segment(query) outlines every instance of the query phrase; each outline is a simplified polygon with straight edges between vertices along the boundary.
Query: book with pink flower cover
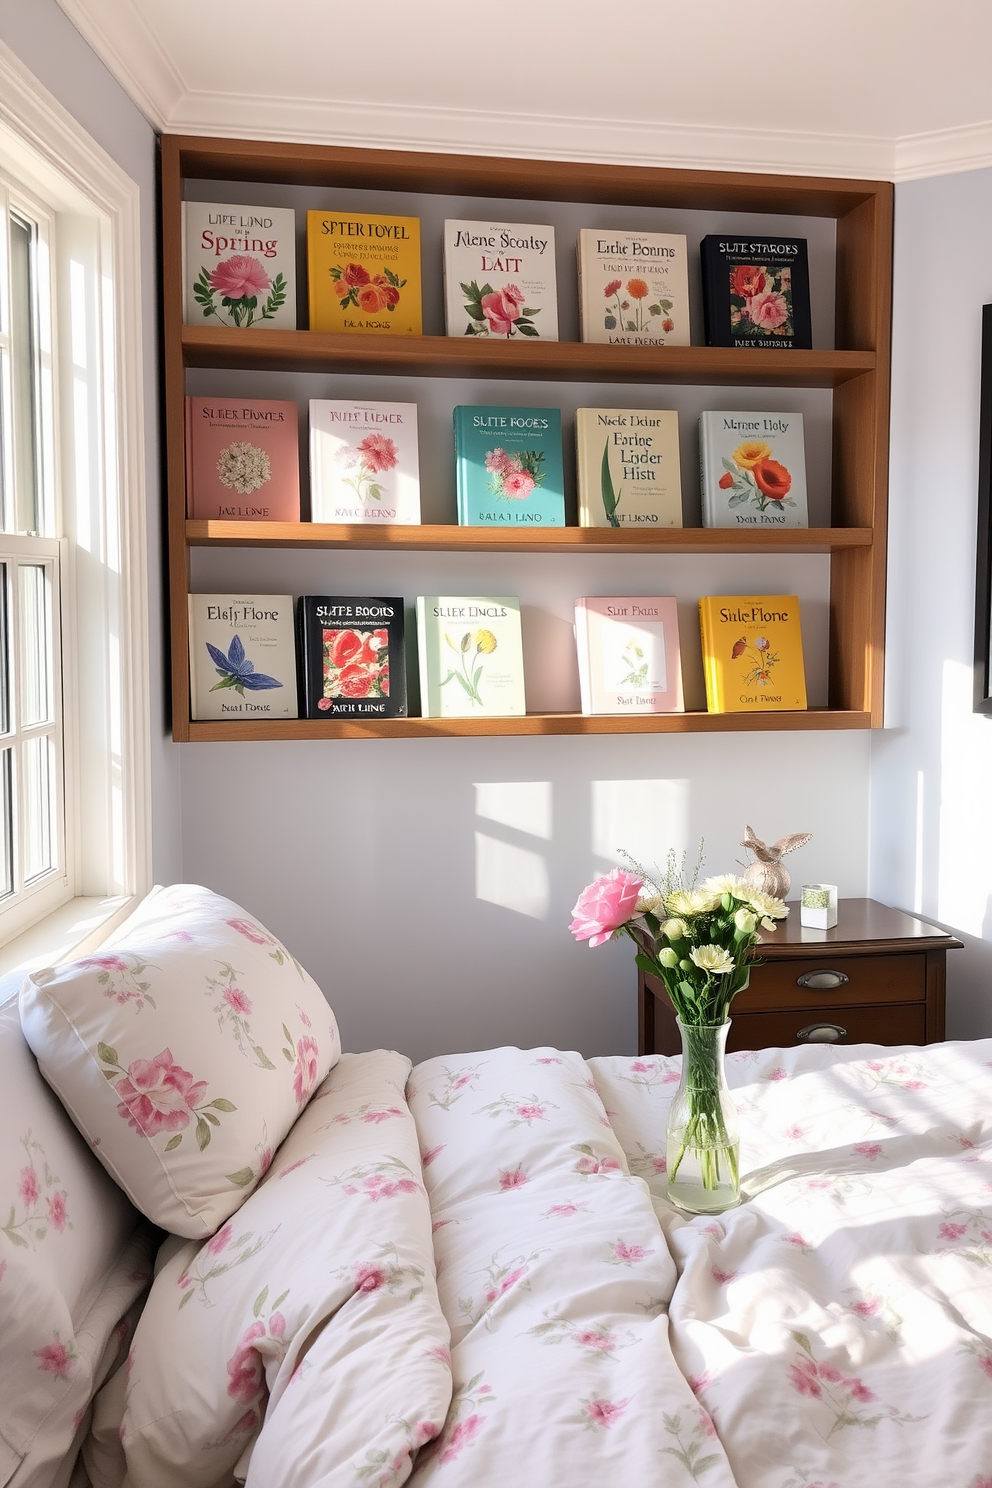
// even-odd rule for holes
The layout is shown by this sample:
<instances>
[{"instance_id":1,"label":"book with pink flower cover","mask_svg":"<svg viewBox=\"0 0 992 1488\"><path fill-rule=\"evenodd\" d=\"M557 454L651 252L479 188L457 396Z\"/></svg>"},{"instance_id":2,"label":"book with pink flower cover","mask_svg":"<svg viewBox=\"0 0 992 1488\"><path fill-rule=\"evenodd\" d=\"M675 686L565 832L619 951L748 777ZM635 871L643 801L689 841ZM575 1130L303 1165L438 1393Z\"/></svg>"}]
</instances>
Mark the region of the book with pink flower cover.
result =
<instances>
[{"instance_id":1,"label":"book with pink flower cover","mask_svg":"<svg viewBox=\"0 0 992 1488\"><path fill-rule=\"evenodd\" d=\"M420 336L422 331L420 222L418 218L353 211L307 211L307 249L310 329L315 331Z\"/></svg>"},{"instance_id":2,"label":"book with pink flower cover","mask_svg":"<svg viewBox=\"0 0 992 1488\"><path fill-rule=\"evenodd\" d=\"M580 230L577 244L581 338L584 342L629 345L690 345L690 334L686 236L679 234L589 228Z\"/></svg>"},{"instance_id":3,"label":"book with pink flower cover","mask_svg":"<svg viewBox=\"0 0 992 1488\"><path fill-rule=\"evenodd\" d=\"M448 336L468 335L504 339L522 337L558 341L558 319L554 227L545 225L457 220L445 220L443 238L446 326Z\"/></svg>"},{"instance_id":4,"label":"book with pink flower cover","mask_svg":"<svg viewBox=\"0 0 992 1488\"><path fill-rule=\"evenodd\" d=\"M812 348L807 240L785 236L769 238L748 235L710 234L701 241L700 250L706 344L712 346L758 346L770 348Z\"/></svg>"},{"instance_id":5,"label":"book with pink flower cover","mask_svg":"<svg viewBox=\"0 0 992 1488\"><path fill-rule=\"evenodd\" d=\"M382 525L419 525L421 521L417 415L415 403L365 402L345 400L310 400L311 518L313 522Z\"/></svg>"},{"instance_id":6,"label":"book with pink flower cover","mask_svg":"<svg viewBox=\"0 0 992 1488\"><path fill-rule=\"evenodd\" d=\"M294 209L247 206L187 201L183 203L183 255L184 319L187 324L247 328L296 329L297 320L296 287L296 222Z\"/></svg>"},{"instance_id":7,"label":"book with pink flower cover","mask_svg":"<svg viewBox=\"0 0 992 1488\"><path fill-rule=\"evenodd\" d=\"M314 596L302 596L297 604L298 661L301 716L313 718L351 717L356 718L407 716L407 704L404 644L404 605L403 598Z\"/></svg>"},{"instance_id":8,"label":"book with pink flower cover","mask_svg":"<svg viewBox=\"0 0 992 1488\"><path fill-rule=\"evenodd\" d=\"M222 398L188 396L185 405L187 448L187 514L194 519L300 522L298 405L294 401Z\"/></svg>"},{"instance_id":9,"label":"book with pink flower cover","mask_svg":"<svg viewBox=\"0 0 992 1488\"><path fill-rule=\"evenodd\" d=\"M583 714L657 713L684 710L681 672L677 604L673 597L614 596L576 599L575 606L577 652L579 664L581 705Z\"/></svg>"},{"instance_id":10,"label":"book with pink flower cover","mask_svg":"<svg viewBox=\"0 0 992 1488\"><path fill-rule=\"evenodd\" d=\"M541 407L469 406L454 408L458 524L515 528L565 526L565 520L560 409Z\"/></svg>"}]
</instances>

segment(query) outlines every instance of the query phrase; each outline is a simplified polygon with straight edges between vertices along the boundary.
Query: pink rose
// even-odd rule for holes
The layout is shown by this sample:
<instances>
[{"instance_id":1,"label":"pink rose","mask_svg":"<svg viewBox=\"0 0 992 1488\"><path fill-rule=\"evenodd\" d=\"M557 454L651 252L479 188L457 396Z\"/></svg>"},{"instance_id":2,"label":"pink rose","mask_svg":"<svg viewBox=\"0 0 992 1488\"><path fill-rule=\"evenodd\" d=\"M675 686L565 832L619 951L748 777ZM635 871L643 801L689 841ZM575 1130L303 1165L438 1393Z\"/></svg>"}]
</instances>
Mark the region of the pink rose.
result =
<instances>
[{"instance_id":1,"label":"pink rose","mask_svg":"<svg viewBox=\"0 0 992 1488\"><path fill-rule=\"evenodd\" d=\"M131 1127L149 1137L164 1131L174 1132L183 1130L189 1123L190 1113L206 1094L207 1084L203 1081L194 1082L191 1074L174 1062L170 1049L166 1048L151 1060L137 1059L128 1066L127 1074L117 1081L115 1088L120 1100L118 1113Z\"/></svg>"},{"instance_id":2,"label":"pink rose","mask_svg":"<svg viewBox=\"0 0 992 1488\"><path fill-rule=\"evenodd\" d=\"M73 1344L62 1344L57 1334L53 1342L33 1351L34 1356L39 1362L37 1367L59 1379L67 1379L77 1358Z\"/></svg>"},{"instance_id":3,"label":"pink rose","mask_svg":"<svg viewBox=\"0 0 992 1488\"><path fill-rule=\"evenodd\" d=\"M527 470L507 472L503 477L503 493L511 499L522 500L528 498L535 486L534 478Z\"/></svg>"},{"instance_id":4,"label":"pink rose","mask_svg":"<svg viewBox=\"0 0 992 1488\"><path fill-rule=\"evenodd\" d=\"M423 1167L427 1167L431 1165L445 1148L446 1144L441 1144L433 1148L425 1150L421 1152L421 1160Z\"/></svg>"},{"instance_id":5,"label":"pink rose","mask_svg":"<svg viewBox=\"0 0 992 1488\"><path fill-rule=\"evenodd\" d=\"M516 285L508 285L502 290L483 296L480 303L491 333L508 336L512 333L515 321L524 302L524 296Z\"/></svg>"},{"instance_id":6,"label":"pink rose","mask_svg":"<svg viewBox=\"0 0 992 1488\"><path fill-rule=\"evenodd\" d=\"M246 919L230 919L225 922L244 937L255 944L262 945L269 943L270 937L263 933L257 925Z\"/></svg>"},{"instance_id":7,"label":"pink rose","mask_svg":"<svg viewBox=\"0 0 992 1488\"><path fill-rule=\"evenodd\" d=\"M378 474L395 468L399 458L397 446L391 438L377 433L370 433L357 445L357 452L361 456L366 469L373 474Z\"/></svg>"},{"instance_id":8,"label":"pink rose","mask_svg":"<svg viewBox=\"0 0 992 1488\"><path fill-rule=\"evenodd\" d=\"M515 1169L500 1171L499 1182L500 1191L505 1192L520 1188L528 1182L528 1177L519 1164Z\"/></svg>"},{"instance_id":9,"label":"pink rose","mask_svg":"<svg viewBox=\"0 0 992 1488\"><path fill-rule=\"evenodd\" d=\"M467 1444L477 1436L484 1424L484 1418L478 1414L473 1414L454 1426L439 1455L439 1463L446 1463L457 1457Z\"/></svg>"},{"instance_id":10,"label":"pink rose","mask_svg":"<svg viewBox=\"0 0 992 1488\"><path fill-rule=\"evenodd\" d=\"M519 1119L529 1123L535 1120L546 1120L546 1111L544 1105L533 1103L523 1103L515 1107L515 1114Z\"/></svg>"},{"instance_id":11,"label":"pink rose","mask_svg":"<svg viewBox=\"0 0 992 1488\"><path fill-rule=\"evenodd\" d=\"M609 1332L600 1332L593 1330L584 1330L575 1335L577 1344L585 1347L607 1353L614 1351L617 1346L616 1338Z\"/></svg>"},{"instance_id":12,"label":"pink rose","mask_svg":"<svg viewBox=\"0 0 992 1488\"><path fill-rule=\"evenodd\" d=\"M485 460L485 467L488 473L503 475L514 469L514 464L510 455L502 447L497 447L487 453Z\"/></svg>"},{"instance_id":13,"label":"pink rose","mask_svg":"<svg viewBox=\"0 0 992 1488\"><path fill-rule=\"evenodd\" d=\"M307 1034L299 1039L296 1046L296 1058L293 1083L295 1096L298 1106L302 1107L310 1095L316 1083L319 1051L317 1041Z\"/></svg>"},{"instance_id":14,"label":"pink rose","mask_svg":"<svg viewBox=\"0 0 992 1488\"><path fill-rule=\"evenodd\" d=\"M261 1357L253 1345L260 1338L266 1334L266 1324L257 1320L246 1330L227 1364L229 1379L227 1392L230 1397L246 1405L252 1403L263 1389L263 1369Z\"/></svg>"},{"instance_id":15,"label":"pink rose","mask_svg":"<svg viewBox=\"0 0 992 1488\"><path fill-rule=\"evenodd\" d=\"M228 1222L206 1243L206 1250L208 1254L217 1254L224 1250L230 1242L233 1231L232 1223Z\"/></svg>"},{"instance_id":16,"label":"pink rose","mask_svg":"<svg viewBox=\"0 0 992 1488\"><path fill-rule=\"evenodd\" d=\"M878 1313L880 1305L879 1300L875 1298L866 1298L853 1303L850 1310L858 1316L866 1317L870 1317L874 1316Z\"/></svg>"},{"instance_id":17,"label":"pink rose","mask_svg":"<svg viewBox=\"0 0 992 1488\"><path fill-rule=\"evenodd\" d=\"M818 1398L822 1395L821 1388L816 1379L816 1365L805 1361L802 1365L790 1365L790 1384L800 1395Z\"/></svg>"},{"instance_id":18,"label":"pink rose","mask_svg":"<svg viewBox=\"0 0 992 1488\"><path fill-rule=\"evenodd\" d=\"M598 878L581 892L572 911L574 917L569 928L576 940L588 940L591 947L599 945L616 936L617 930L633 916L644 880L615 867L611 872Z\"/></svg>"},{"instance_id":19,"label":"pink rose","mask_svg":"<svg viewBox=\"0 0 992 1488\"><path fill-rule=\"evenodd\" d=\"M224 999L235 1013L245 1016L250 1015L252 1011L252 1003L245 993L240 989L231 987L225 990L223 995Z\"/></svg>"},{"instance_id":20,"label":"pink rose","mask_svg":"<svg viewBox=\"0 0 992 1488\"><path fill-rule=\"evenodd\" d=\"M126 962L117 955L105 955L96 957L86 958L77 963L81 966L98 968L110 971L118 971L123 972L128 970Z\"/></svg>"},{"instance_id":21,"label":"pink rose","mask_svg":"<svg viewBox=\"0 0 992 1488\"><path fill-rule=\"evenodd\" d=\"M58 1233L64 1232L67 1220L65 1196L62 1191L56 1191L49 1196L47 1220Z\"/></svg>"},{"instance_id":22,"label":"pink rose","mask_svg":"<svg viewBox=\"0 0 992 1488\"><path fill-rule=\"evenodd\" d=\"M386 1275L382 1269L369 1264L364 1264L355 1268L356 1291L368 1293L381 1289L386 1283Z\"/></svg>"},{"instance_id":23,"label":"pink rose","mask_svg":"<svg viewBox=\"0 0 992 1488\"><path fill-rule=\"evenodd\" d=\"M603 1399L596 1399L589 1402L586 1406L585 1413L590 1423L596 1427L609 1428L623 1415L629 1403L627 1399L620 1401L611 1401Z\"/></svg>"},{"instance_id":24,"label":"pink rose","mask_svg":"<svg viewBox=\"0 0 992 1488\"><path fill-rule=\"evenodd\" d=\"M774 330L783 325L788 319L788 306L784 297L777 292L767 291L755 296L746 302L746 311L755 325L766 330Z\"/></svg>"},{"instance_id":25,"label":"pink rose","mask_svg":"<svg viewBox=\"0 0 992 1488\"><path fill-rule=\"evenodd\" d=\"M32 1208L39 1198L39 1188L36 1171L33 1166L26 1166L21 1171L18 1183L18 1194L23 1204L28 1208Z\"/></svg>"},{"instance_id":26,"label":"pink rose","mask_svg":"<svg viewBox=\"0 0 992 1488\"><path fill-rule=\"evenodd\" d=\"M255 297L265 292L271 284L271 280L259 260L249 255L236 255L217 264L209 275L211 289L232 300Z\"/></svg>"},{"instance_id":27,"label":"pink rose","mask_svg":"<svg viewBox=\"0 0 992 1488\"><path fill-rule=\"evenodd\" d=\"M852 1151L873 1162L883 1151L880 1144L868 1142L854 1144Z\"/></svg>"},{"instance_id":28,"label":"pink rose","mask_svg":"<svg viewBox=\"0 0 992 1488\"><path fill-rule=\"evenodd\" d=\"M938 1235L941 1239L953 1242L959 1240L967 1233L967 1225L955 1222L946 1222L941 1224L938 1230Z\"/></svg>"},{"instance_id":29,"label":"pink rose","mask_svg":"<svg viewBox=\"0 0 992 1488\"><path fill-rule=\"evenodd\" d=\"M643 1260L652 1252L636 1243L632 1245L620 1240L614 1244L614 1255L617 1261L627 1264L632 1264Z\"/></svg>"},{"instance_id":30,"label":"pink rose","mask_svg":"<svg viewBox=\"0 0 992 1488\"><path fill-rule=\"evenodd\" d=\"M862 1380L854 1378L844 1381L852 1396L856 1400L862 1403L868 1403L878 1398L873 1391L863 1384Z\"/></svg>"}]
</instances>

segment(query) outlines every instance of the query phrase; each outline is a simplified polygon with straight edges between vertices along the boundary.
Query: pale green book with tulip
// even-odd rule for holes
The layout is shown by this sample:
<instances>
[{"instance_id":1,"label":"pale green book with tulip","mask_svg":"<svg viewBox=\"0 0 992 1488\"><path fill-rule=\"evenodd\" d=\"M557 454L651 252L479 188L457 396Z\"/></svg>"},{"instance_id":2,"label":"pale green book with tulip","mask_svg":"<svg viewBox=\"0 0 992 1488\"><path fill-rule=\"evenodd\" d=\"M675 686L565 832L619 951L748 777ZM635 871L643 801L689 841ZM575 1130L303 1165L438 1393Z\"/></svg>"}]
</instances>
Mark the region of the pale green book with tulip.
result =
<instances>
[{"instance_id":1,"label":"pale green book with tulip","mask_svg":"<svg viewBox=\"0 0 992 1488\"><path fill-rule=\"evenodd\" d=\"M423 596L417 598L417 629L422 716L430 718L501 717L525 714L523 659L519 600L509 597Z\"/></svg>"}]
</instances>

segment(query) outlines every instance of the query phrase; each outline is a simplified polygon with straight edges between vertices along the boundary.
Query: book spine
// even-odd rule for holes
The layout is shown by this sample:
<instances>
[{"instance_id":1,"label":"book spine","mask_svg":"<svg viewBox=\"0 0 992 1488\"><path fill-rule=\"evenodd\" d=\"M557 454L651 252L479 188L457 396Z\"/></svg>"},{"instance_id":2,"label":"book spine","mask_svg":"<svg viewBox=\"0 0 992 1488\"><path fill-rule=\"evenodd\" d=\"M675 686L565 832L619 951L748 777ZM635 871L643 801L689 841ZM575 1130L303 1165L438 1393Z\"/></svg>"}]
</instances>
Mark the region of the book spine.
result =
<instances>
[{"instance_id":1,"label":"book spine","mask_svg":"<svg viewBox=\"0 0 992 1488\"><path fill-rule=\"evenodd\" d=\"M723 712L719 665L712 644L709 622L708 607L703 600L699 602L699 610L701 647L707 707L708 712L715 713Z\"/></svg>"},{"instance_id":2,"label":"book spine","mask_svg":"<svg viewBox=\"0 0 992 1488\"><path fill-rule=\"evenodd\" d=\"M700 420L699 435L700 485L702 523L704 527L711 527L715 525L709 473L711 454L709 447L709 426L704 417Z\"/></svg>"},{"instance_id":3,"label":"book spine","mask_svg":"<svg viewBox=\"0 0 992 1488\"><path fill-rule=\"evenodd\" d=\"M725 334L721 317L723 313L723 298L718 292L717 277L724 265L715 243L709 239L704 239L700 249L703 299L704 339L707 346L730 344L729 331L729 299L727 307L727 325Z\"/></svg>"},{"instance_id":4,"label":"book spine","mask_svg":"<svg viewBox=\"0 0 992 1488\"><path fill-rule=\"evenodd\" d=\"M419 596L416 602L416 619L418 662L421 702L421 717L428 718L439 716L434 706L436 700L431 684L430 653L434 631L429 632L427 610L430 600Z\"/></svg>"},{"instance_id":5,"label":"book spine","mask_svg":"<svg viewBox=\"0 0 992 1488\"><path fill-rule=\"evenodd\" d=\"M591 691L591 660L589 648L589 635L587 611L583 601L577 601L575 607L575 632L580 691L580 704L582 715L589 716L593 713Z\"/></svg>"},{"instance_id":6,"label":"book spine","mask_svg":"<svg viewBox=\"0 0 992 1488\"><path fill-rule=\"evenodd\" d=\"M307 609L305 598L301 596L296 603L295 629L298 697L298 714L301 718L314 717L310 691L309 643Z\"/></svg>"},{"instance_id":7,"label":"book spine","mask_svg":"<svg viewBox=\"0 0 992 1488\"><path fill-rule=\"evenodd\" d=\"M192 440L192 399L187 395L184 400L184 428L185 460L184 479L187 517L193 519L196 515L196 505L193 475Z\"/></svg>"}]
</instances>

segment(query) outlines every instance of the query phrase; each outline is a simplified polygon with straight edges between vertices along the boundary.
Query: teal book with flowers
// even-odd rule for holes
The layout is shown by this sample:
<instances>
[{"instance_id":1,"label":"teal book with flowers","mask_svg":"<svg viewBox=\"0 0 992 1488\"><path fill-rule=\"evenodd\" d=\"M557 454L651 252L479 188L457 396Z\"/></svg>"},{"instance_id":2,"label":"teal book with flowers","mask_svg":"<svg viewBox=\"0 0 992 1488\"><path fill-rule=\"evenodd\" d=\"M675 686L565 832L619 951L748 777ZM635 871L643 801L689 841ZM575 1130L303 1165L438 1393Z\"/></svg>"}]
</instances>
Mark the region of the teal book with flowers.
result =
<instances>
[{"instance_id":1,"label":"teal book with flowers","mask_svg":"<svg viewBox=\"0 0 992 1488\"><path fill-rule=\"evenodd\" d=\"M458 524L523 528L532 527L563 527L565 523L561 417L559 409L539 407L456 406L454 414Z\"/></svg>"},{"instance_id":2,"label":"teal book with flowers","mask_svg":"<svg viewBox=\"0 0 992 1488\"><path fill-rule=\"evenodd\" d=\"M422 716L431 718L498 717L525 714L524 679L519 600L509 597L423 596L417 598L417 630Z\"/></svg>"},{"instance_id":3,"label":"teal book with flowers","mask_svg":"<svg viewBox=\"0 0 992 1488\"><path fill-rule=\"evenodd\" d=\"M296 718L297 714L297 674L292 595L192 594L188 595L191 715L194 720Z\"/></svg>"}]
</instances>

